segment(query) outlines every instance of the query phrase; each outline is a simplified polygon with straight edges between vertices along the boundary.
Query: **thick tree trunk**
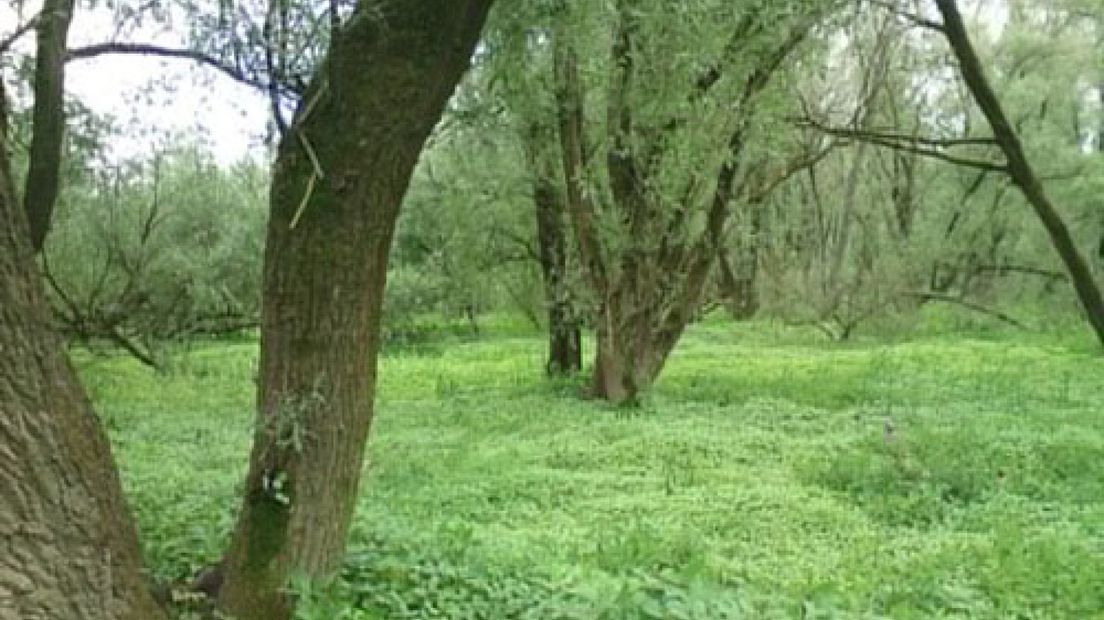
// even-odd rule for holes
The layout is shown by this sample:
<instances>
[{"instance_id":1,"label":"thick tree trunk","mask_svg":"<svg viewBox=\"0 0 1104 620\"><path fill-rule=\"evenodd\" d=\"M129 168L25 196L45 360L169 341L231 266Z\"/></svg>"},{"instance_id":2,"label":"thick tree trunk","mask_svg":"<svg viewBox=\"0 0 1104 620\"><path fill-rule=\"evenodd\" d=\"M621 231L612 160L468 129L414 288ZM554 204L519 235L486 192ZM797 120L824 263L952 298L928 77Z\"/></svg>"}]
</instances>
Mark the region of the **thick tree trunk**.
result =
<instances>
[{"instance_id":1,"label":"thick tree trunk","mask_svg":"<svg viewBox=\"0 0 1104 620\"><path fill-rule=\"evenodd\" d=\"M1007 160L1009 174L1033 208L1047 232L1052 244L1064 263L1087 318L1099 341L1104 345L1104 299L1087 262L1076 245L1062 217L1051 202L1034 170L1028 160L1019 138L1007 117L994 90L989 83L972 44L955 0L935 0L944 20L943 30L957 58L963 78L990 125L995 138Z\"/></svg>"},{"instance_id":2,"label":"thick tree trunk","mask_svg":"<svg viewBox=\"0 0 1104 620\"><path fill-rule=\"evenodd\" d=\"M664 303L661 299L647 301L638 299L627 305L620 301L632 287L623 287L602 307L596 328L596 348L591 387L592 395L615 404L631 404L637 402L640 396L651 387L660 374L669 356L682 334L698 302L693 301L677 309L666 312L661 318L655 310Z\"/></svg>"},{"instance_id":3,"label":"thick tree trunk","mask_svg":"<svg viewBox=\"0 0 1104 620\"><path fill-rule=\"evenodd\" d=\"M16 199L7 153L5 101L0 81L0 620L48 619L147 620L164 617L150 595L140 568L140 554L134 525L129 515L106 437L64 353L63 345L47 318L50 314L32 249L25 211Z\"/></svg>"},{"instance_id":4,"label":"thick tree trunk","mask_svg":"<svg viewBox=\"0 0 1104 620\"><path fill-rule=\"evenodd\" d=\"M364 4L341 31L280 148L274 170L265 265L258 418L242 510L226 562L226 581L220 593L220 605L241 620L288 618L293 604L282 590L293 573L324 581L339 569L352 516L372 414L381 310L389 248L399 207L419 153L468 63L492 0L409 0L380 6Z\"/></svg>"},{"instance_id":5,"label":"thick tree trunk","mask_svg":"<svg viewBox=\"0 0 1104 620\"><path fill-rule=\"evenodd\" d=\"M579 371L582 366L581 329L571 299L571 293L567 277L567 238L561 194L557 190L553 179L554 175L535 171L537 175L534 191L539 259L544 286L549 335L549 351L546 369L549 375L569 375Z\"/></svg>"}]
</instances>

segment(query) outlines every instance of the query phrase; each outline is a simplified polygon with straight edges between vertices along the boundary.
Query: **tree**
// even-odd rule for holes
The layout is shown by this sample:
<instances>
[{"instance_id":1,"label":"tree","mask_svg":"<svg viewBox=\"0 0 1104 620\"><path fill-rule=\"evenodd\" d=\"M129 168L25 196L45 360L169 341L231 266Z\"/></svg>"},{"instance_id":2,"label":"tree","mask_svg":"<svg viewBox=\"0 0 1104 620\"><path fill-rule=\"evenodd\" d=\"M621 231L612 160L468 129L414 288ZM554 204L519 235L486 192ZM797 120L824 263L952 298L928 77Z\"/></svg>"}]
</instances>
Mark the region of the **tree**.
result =
<instances>
[{"instance_id":1,"label":"tree","mask_svg":"<svg viewBox=\"0 0 1104 620\"><path fill-rule=\"evenodd\" d=\"M544 286L544 301L546 310L549 348L546 370L549 375L568 375L582 370L582 350L581 321L574 300L575 295L572 289L569 256L569 240L560 170L554 157L555 151L549 152L548 147L555 142L549 137L554 135L553 129L534 121L525 137L527 160L533 180L532 198L535 214L539 265Z\"/></svg>"},{"instance_id":2,"label":"tree","mask_svg":"<svg viewBox=\"0 0 1104 620\"><path fill-rule=\"evenodd\" d=\"M69 28L75 7L75 0L46 0L37 19L37 38L34 86L35 105L33 113L34 131L32 137L24 200L28 218L32 245L37 252L42 250L59 190L59 174L65 124L63 99L65 58Z\"/></svg>"},{"instance_id":3,"label":"tree","mask_svg":"<svg viewBox=\"0 0 1104 620\"><path fill-rule=\"evenodd\" d=\"M579 7L566 18L577 20L571 29L560 26L553 35L554 79L566 203L595 310L597 348L592 385L593 395L614 402L632 401L655 380L685 328L697 310L717 257L727 237L734 203L756 203L807 161L806 152L789 159L776 154L787 150L759 131L770 122L761 104L775 75L805 38L820 11L816 3L692 3L681 8L687 19L671 20L668 5L637 0L619 0L603 18L604 33L588 32L577 23L602 10ZM582 46L603 38L609 42L608 58ZM596 114L589 106L595 97L605 101L605 115ZM585 79L593 75L603 75L605 92Z\"/></svg>"},{"instance_id":4,"label":"tree","mask_svg":"<svg viewBox=\"0 0 1104 620\"><path fill-rule=\"evenodd\" d=\"M316 72L281 145L274 174L264 284L261 376L256 440L239 524L227 558L222 604L242 618L289 617L292 603L283 588L294 573L317 579L333 575L342 558L371 418L380 312L389 246L399 205L422 146L470 58L492 0L419 0L379 11L374 3L362 3L332 42L326 61ZM0 199L0 346L4 351L0 380L6 415L0 426L0 489L8 499L3 508L15 550L1 561L0 584L20 617L159 618L160 614L142 581L135 531L127 513L107 443L47 317L40 275L34 262L27 214L16 205L13 177L4 158ZM61 106L64 29L51 28L49 11L41 17L40 46L49 43L50 71L35 76L59 85L35 100L35 106ZM65 114L54 107L42 131L53 132ZM50 152L35 161L58 160ZM38 215L44 202L27 211Z\"/></svg>"},{"instance_id":5,"label":"tree","mask_svg":"<svg viewBox=\"0 0 1104 620\"><path fill-rule=\"evenodd\" d=\"M294 573L325 580L339 568L352 515L372 413L382 302L389 250L400 205L421 149L470 60L491 0L418 0L382 6L362 2L334 39L281 143L274 168L264 270L258 415L242 510L225 564L227 578L219 596L221 605L242 620L289 617L292 603L282 588Z\"/></svg>"},{"instance_id":6,"label":"tree","mask_svg":"<svg viewBox=\"0 0 1104 620\"><path fill-rule=\"evenodd\" d=\"M588 318L580 300L580 269L574 252L566 210L566 197L558 137L552 65L552 47L554 24L562 18L563 6L556 3L531 2L514 4L509 11L501 11L488 33L488 78L480 87L500 109L499 115L506 119L513 139L523 150L528 200L531 204L531 232L525 235L524 248L539 268L541 282L543 319L539 322L547 329L548 353L545 368L550 377L569 375L582 370L582 325Z\"/></svg>"},{"instance_id":7,"label":"tree","mask_svg":"<svg viewBox=\"0 0 1104 620\"><path fill-rule=\"evenodd\" d=\"M1104 299L1088 264L1075 243L1061 215L1052 203L1042 183L1029 160L1014 126L1010 121L996 93L990 84L971 41L955 0L935 0L944 22L940 28L955 54L962 77L987 120L997 143L1006 158L1006 171L1032 207L1045 229L1054 248L1063 261L1086 316L1099 341L1104 345Z\"/></svg>"},{"instance_id":8,"label":"tree","mask_svg":"<svg viewBox=\"0 0 1104 620\"><path fill-rule=\"evenodd\" d=\"M124 159L112 166L90 166L91 171L72 175L63 189L41 260L55 316L66 339L94 348L106 342L122 348L143 363L162 370L168 361L166 344L183 342L191 338L239 332L259 326L260 278L268 168L246 159L225 171L201 148L178 139L155 147L155 154ZM66 168L90 164L69 148Z\"/></svg>"},{"instance_id":9,"label":"tree","mask_svg":"<svg viewBox=\"0 0 1104 620\"><path fill-rule=\"evenodd\" d=\"M0 529L8 547L0 557L0 616L7 618L94 618L128 620L148 620L162 617L143 576L136 531L128 511L106 437L54 331L36 260L26 211L17 198L9 159L7 97L0 81L0 352L0 495ZM36 106L61 105L60 96L36 99ZM48 115L56 119L57 109Z\"/></svg>"}]
</instances>

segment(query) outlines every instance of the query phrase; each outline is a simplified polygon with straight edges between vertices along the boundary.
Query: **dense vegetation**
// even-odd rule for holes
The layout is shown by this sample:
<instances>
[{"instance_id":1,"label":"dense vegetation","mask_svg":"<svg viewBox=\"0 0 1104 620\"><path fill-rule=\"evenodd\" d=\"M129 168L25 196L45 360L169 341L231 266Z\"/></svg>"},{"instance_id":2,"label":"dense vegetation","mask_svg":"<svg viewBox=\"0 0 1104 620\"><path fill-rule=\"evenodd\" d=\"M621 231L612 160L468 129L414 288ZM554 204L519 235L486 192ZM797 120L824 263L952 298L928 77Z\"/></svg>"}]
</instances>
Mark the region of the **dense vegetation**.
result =
<instances>
[{"instance_id":1,"label":"dense vegetation","mask_svg":"<svg viewBox=\"0 0 1104 620\"><path fill-rule=\"evenodd\" d=\"M1104 398L1098 388L1104 332L1104 13L1097 0L692 0L403 0L250 0L129 2L18 1L0 8L0 66L0 410L0 531L24 532L0 558L0 617L109 617L113 620L351 618L1104 618ZM98 114L65 90L67 65L131 53L190 62L258 91L270 109L263 148L232 158L202 136L142 125L136 99L122 116ZM73 44L69 22L87 12L111 24L110 41ZM173 95L154 82L145 97Z\"/></svg>"},{"instance_id":2,"label":"dense vegetation","mask_svg":"<svg viewBox=\"0 0 1104 620\"><path fill-rule=\"evenodd\" d=\"M416 347L392 347L382 359L378 418L343 579L330 590L304 592L303 618L1088 618L1104 609L1099 547L1104 533L1104 426L1098 384L1104 361L1066 329L1032 336L978 328L968 314L931 312L917 332L833 346L815 331L757 322L741 326L713 319L694 327L644 407L625 409L578 399L578 381L543 382L541 340L517 321L489 320L479 340L443 336ZM82 374L112 432L153 569L160 578L184 579L218 555L230 527L249 433L256 346L248 342L196 344L170 375L158 375L123 357L82 360Z\"/></svg>"}]
</instances>

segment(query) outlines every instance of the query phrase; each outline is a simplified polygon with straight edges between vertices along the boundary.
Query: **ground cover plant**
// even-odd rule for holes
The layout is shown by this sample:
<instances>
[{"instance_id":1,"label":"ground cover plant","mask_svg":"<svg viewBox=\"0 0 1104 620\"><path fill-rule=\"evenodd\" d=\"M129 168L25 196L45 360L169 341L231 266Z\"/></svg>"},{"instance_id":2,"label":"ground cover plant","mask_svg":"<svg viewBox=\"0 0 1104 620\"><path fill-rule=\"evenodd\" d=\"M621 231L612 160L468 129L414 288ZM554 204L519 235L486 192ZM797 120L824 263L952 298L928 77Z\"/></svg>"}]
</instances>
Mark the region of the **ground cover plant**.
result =
<instances>
[{"instance_id":1,"label":"ground cover plant","mask_svg":"<svg viewBox=\"0 0 1104 620\"><path fill-rule=\"evenodd\" d=\"M1104 397L1098 387L1104 361L1079 334L955 330L950 314L928 312L912 333L835 344L811 328L710 320L692 326L659 383L638 408L617 407L578 397L585 379L543 380L544 339L505 320L488 321L478 339L455 337L388 349L382 358L377 416L342 580L322 591L299 582L299 618L1104 618ZM126 357L80 357L77 364L110 433L150 566L160 580L185 580L219 555L232 528L251 431L257 344L245 341L194 344L159 374Z\"/></svg>"}]
</instances>

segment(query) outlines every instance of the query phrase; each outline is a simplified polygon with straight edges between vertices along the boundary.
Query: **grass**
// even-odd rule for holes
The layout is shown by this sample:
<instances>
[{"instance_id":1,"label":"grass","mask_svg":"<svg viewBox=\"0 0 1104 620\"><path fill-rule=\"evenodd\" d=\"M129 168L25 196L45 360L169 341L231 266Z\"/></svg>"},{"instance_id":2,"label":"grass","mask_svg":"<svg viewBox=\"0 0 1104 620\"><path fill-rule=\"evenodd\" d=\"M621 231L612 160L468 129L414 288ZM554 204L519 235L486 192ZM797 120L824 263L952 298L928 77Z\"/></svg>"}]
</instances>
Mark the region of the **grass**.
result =
<instances>
[{"instance_id":1,"label":"grass","mask_svg":"<svg viewBox=\"0 0 1104 620\"><path fill-rule=\"evenodd\" d=\"M810 331L706 321L690 330L652 394L640 409L615 409L577 397L578 383L543 380L542 338L510 332L388 352L382 359L377 415L344 580L321 591L300 583L302 618L1104 618L1104 360L1084 338L988 333L978 337L933 329L891 342L826 343ZM112 436L151 564L161 578L183 578L220 553L230 529L248 454L256 353L253 343L202 345L182 356L171 374L157 376L124 359L82 359L81 370Z\"/></svg>"}]
</instances>

